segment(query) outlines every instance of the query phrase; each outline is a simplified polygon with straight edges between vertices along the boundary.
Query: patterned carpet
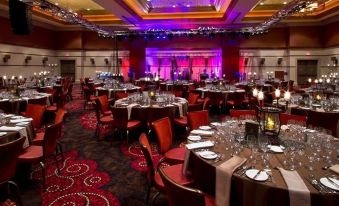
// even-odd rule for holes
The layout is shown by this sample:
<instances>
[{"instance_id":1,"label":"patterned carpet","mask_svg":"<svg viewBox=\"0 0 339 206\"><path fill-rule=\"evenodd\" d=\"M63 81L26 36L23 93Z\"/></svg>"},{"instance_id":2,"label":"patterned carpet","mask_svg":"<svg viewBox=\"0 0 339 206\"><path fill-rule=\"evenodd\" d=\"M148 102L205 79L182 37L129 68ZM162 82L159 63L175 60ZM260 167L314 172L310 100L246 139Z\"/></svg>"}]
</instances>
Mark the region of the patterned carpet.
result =
<instances>
[{"instance_id":1,"label":"patterned carpet","mask_svg":"<svg viewBox=\"0 0 339 206\"><path fill-rule=\"evenodd\" d=\"M19 182L23 200L26 206L48 205L53 202L53 205L86 205L86 198L89 197L91 202L89 205L105 205L107 202L102 198L97 196L93 196L92 193L104 194L110 205L119 205L119 201L122 206L143 206L146 192L146 177L144 172L139 172L145 170L144 158L137 156L130 155L132 154L140 154L140 150L135 142L130 145L123 144L123 140L118 137L114 137L111 131L106 132L107 140L98 141L94 136L95 122L93 123L94 114L93 109L83 109L83 102L73 97L73 101L67 103L65 107L68 113L65 117L64 132L64 137L61 141L65 152L69 151L70 162L65 165L79 161L92 162L91 172L86 175L95 174L102 174L102 178L100 184L95 184L85 190L82 189L86 187L84 181L79 181L78 188L81 188L81 192L86 192L86 195L73 195L65 196L64 192L59 195L44 194L40 196L41 186L40 181L36 181L28 184ZM49 182L55 184L60 184L66 187L66 182L62 183L63 178L58 178L54 175ZM160 195L155 205L166 205L166 199ZM73 93L80 97L81 95L79 89L74 86ZM139 134L135 134L130 139L136 141ZM125 147L129 151L135 151L130 154L125 153ZM54 202L56 196L61 198ZM67 193L77 193L75 190ZM77 155L72 155L76 151ZM84 177L80 178L78 179L84 180ZM83 201L81 202L72 202L74 201ZM158 155L158 159L162 158ZM86 121L86 126L83 125ZM154 153L155 157L158 154Z\"/></svg>"}]
</instances>

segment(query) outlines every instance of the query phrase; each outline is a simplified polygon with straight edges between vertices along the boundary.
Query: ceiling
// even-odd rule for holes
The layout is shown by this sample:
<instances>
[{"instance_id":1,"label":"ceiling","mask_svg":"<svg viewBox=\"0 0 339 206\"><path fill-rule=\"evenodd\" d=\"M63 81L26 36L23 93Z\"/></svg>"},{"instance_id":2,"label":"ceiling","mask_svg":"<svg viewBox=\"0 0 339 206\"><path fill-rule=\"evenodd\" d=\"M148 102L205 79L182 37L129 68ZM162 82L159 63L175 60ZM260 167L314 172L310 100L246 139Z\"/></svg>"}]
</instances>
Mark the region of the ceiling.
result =
<instances>
[{"instance_id":1,"label":"ceiling","mask_svg":"<svg viewBox=\"0 0 339 206\"><path fill-rule=\"evenodd\" d=\"M201 26L209 26L227 28L236 28L243 27L263 22L284 6L294 0L48 0L61 7L73 12L81 15L88 20L104 26L134 30L141 29L161 28L166 29L197 28ZM293 22L294 23L321 23L325 20L334 17L339 17L339 0L326 0L326 5L314 10L311 14L305 15L295 15L284 20L285 23ZM50 24L61 29L66 29L71 26L59 18L54 16L43 10L35 8L33 13L42 21L46 20ZM0 0L1 9L7 6L9 0Z\"/></svg>"}]
</instances>

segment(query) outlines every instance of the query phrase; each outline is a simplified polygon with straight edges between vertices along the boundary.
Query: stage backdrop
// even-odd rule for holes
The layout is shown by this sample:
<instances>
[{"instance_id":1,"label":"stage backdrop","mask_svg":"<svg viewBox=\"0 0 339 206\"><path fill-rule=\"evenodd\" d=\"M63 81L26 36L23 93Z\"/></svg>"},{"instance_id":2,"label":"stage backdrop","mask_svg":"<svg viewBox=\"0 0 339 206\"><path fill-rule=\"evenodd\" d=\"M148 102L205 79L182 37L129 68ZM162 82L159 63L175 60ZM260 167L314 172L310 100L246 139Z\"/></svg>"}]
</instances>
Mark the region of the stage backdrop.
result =
<instances>
[{"instance_id":1,"label":"stage backdrop","mask_svg":"<svg viewBox=\"0 0 339 206\"><path fill-rule=\"evenodd\" d=\"M173 75L175 80L181 75L183 79L199 80L200 74L205 72L211 77L222 77L222 67L221 69L222 61L222 48L200 50L194 49L195 50L175 49L168 49L150 48L146 48L145 75L149 72L153 75L157 75L160 74L160 78L167 79L171 79L171 75Z\"/></svg>"}]
</instances>

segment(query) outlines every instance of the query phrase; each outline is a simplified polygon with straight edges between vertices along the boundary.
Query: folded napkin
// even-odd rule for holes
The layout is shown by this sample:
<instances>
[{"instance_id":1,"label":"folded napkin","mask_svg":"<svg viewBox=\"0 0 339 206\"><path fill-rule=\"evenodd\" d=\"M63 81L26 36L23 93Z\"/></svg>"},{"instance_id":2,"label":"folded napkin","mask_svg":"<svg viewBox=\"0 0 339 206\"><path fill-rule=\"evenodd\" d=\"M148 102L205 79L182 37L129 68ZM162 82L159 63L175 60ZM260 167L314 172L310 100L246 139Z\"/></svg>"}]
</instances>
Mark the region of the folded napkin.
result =
<instances>
[{"instance_id":1,"label":"folded napkin","mask_svg":"<svg viewBox=\"0 0 339 206\"><path fill-rule=\"evenodd\" d=\"M136 103L132 103L134 104L131 104L127 106L128 114L128 120L130 120L131 112L131 111L133 107L139 105Z\"/></svg>"},{"instance_id":2,"label":"folded napkin","mask_svg":"<svg viewBox=\"0 0 339 206\"><path fill-rule=\"evenodd\" d=\"M31 118L22 118L20 119L14 119L10 120L10 123L15 123L24 122L28 122L34 120Z\"/></svg>"},{"instance_id":3,"label":"folded napkin","mask_svg":"<svg viewBox=\"0 0 339 206\"><path fill-rule=\"evenodd\" d=\"M203 148L210 147L214 146L214 143L211 141L203 141L205 142L200 142L188 144L186 144L186 148L190 150L194 149L198 149Z\"/></svg>"},{"instance_id":4,"label":"folded napkin","mask_svg":"<svg viewBox=\"0 0 339 206\"><path fill-rule=\"evenodd\" d=\"M247 159L237 156L233 156L233 157L216 167L216 184L215 189L216 193L216 197L215 201L217 206L226 206L230 205L231 182L232 175L235 170L243 164L246 160Z\"/></svg>"},{"instance_id":5,"label":"folded napkin","mask_svg":"<svg viewBox=\"0 0 339 206\"><path fill-rule=\"evenodd\" d=\"M15 126L13 127L5 126L1 126L0 129L0 131L18 131L22 129L24 129L24 127L19 127Z\"/></svg>"},{"instance_id":6,"label":"folded napkin","mask_svg":"<svg viewBox=\"0 0 339 206\"><path fill-rule=\"evenodd\" d=\"M339 174L339 164L338 164L331 166L329 169L337 174Z\"/></svg>"},{"instance_id":7,"label":"folded napkin","mask_svg":"<svg viewBox=\"0 0 339 206\"><path fill-rule=\"evenodd\" d=\"M7 114L9 115L4 115L5 118L13 117L15 115L11 114Z\"/></svg>"},{"instance_id":8,"label":"folded napkin","mask_svg":"<svg viewBox=\"0 0 339 206\"><path fill-rule=\"evenodd\" d=\"M291 206L309 206L311 205L311 201L310 192L303 180L300 176L297 171L289 171L282 168L279 168L280 171L287 185L289 191L290 205Z\"/></svg>"},{"instance_id":9,"label":"folded napkin","mask_svg":"<svg viewBox=\"0 0 339 206\"><path fill-rule=\"evenodd\" d=\"M198 130L193 130L192 129L191 134L198 135L207 136L211 136L215 133L212 131L200 130L196 129Z\"/></svg>"},{"instance_id":10,"label":"folded napkin","mask_svg":"<svg viewBox=\"0 0 339 206\"><path fill-rule=\"evenodd\" d=\"M185 149L186 147L185 157L183 165L183 174L186 175L187 175L187 171L190 157L192 151L190 150L203 148L210 147L214 146L214 143L211 141L203 141L205 142L201 142L186 144Z\"/></svg>"},{"instance_id":11,"label":"folded napkin","mask_svg":"<svg viewBox=\"0 0 339 206\"><path fill-rule=\"evenodd\" d=\"M183 107L181 103L171 103L174 105L178 106L179 110L180 117L183 117Z\"/></svg>"}]
</instances>

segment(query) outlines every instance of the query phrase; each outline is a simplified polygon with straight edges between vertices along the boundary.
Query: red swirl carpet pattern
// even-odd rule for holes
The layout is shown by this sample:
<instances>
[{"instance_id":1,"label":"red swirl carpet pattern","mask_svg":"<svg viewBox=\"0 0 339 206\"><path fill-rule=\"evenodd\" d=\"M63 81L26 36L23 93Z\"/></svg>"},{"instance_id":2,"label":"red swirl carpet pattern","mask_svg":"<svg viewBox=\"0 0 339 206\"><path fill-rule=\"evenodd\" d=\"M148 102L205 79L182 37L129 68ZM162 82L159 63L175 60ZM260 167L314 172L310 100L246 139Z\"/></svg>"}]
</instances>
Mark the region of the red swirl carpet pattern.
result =
<instances>
[{"instance_id":1,"label":"red swirl carpet pattern","mask_svg":"<svg viewBox=\"0 0 339 206\"><path fill-rule=\"evenodd\" d=\"M97 163L92 160L86 160L78 159L78 152L74 150L65 153L65 160L61 168L61 174L58 174L55 164L49 164L47 171L47 176L46 181L47 185L46 192L41 190L42 205L46 206L69 205L85 205L116 206L120 206L119 200L111 193L99 188L106 184L110 181L110 177L107 173L96 171L97 167ZM36 170L32 173L33 179L41 179L41 170Z\"/></svg>"},{"instance_id":2,"label":"red swirl carpet pattern","mask_svg":"<svg viewBox=\"0 0 339 206\"><path fill-rule=\"evenodd\" d=\"M128 143L124 143L120 145L121 152L125 155L134 159L130 164L131 167L135 170L141 172L146 172L147 170L146 160L145 159L142 152L140 145L138 143L126 144ZM154 143L151 144L152 152L152 157L155 163L157 164L163 157L162 155L158 154L158 152L157 145ZM162 166L168 166L164 162Z\"/></svg>"}]
</instances>

